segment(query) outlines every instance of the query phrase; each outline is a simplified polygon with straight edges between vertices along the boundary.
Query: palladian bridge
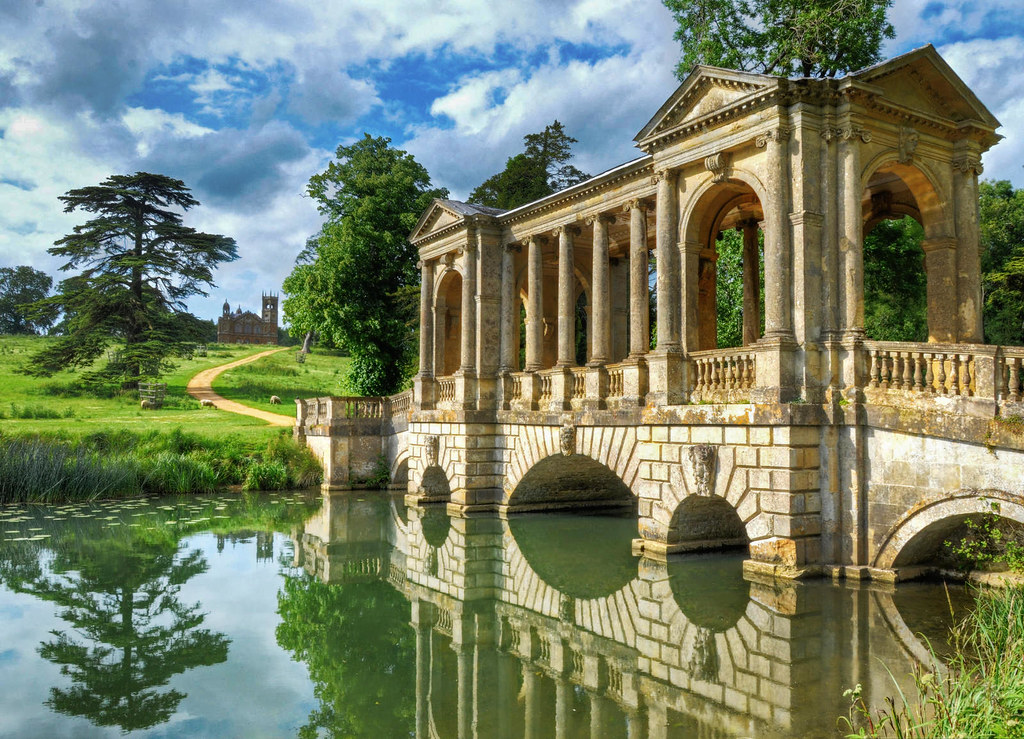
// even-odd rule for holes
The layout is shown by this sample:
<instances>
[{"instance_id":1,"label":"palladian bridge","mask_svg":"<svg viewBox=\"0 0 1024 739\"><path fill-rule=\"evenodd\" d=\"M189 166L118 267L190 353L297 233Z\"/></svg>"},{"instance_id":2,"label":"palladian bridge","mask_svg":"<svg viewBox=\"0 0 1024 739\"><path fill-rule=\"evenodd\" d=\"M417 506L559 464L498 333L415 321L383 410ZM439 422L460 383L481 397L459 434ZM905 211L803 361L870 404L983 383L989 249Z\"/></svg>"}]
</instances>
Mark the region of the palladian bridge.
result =
<instances>
[{"instance_id":1,"label":"palladian bridge","mask_svg":"<svg viewBox=\"0 0 1024 739\"><path fill-rule=\"evenodd\" d=\"M507 212L448 200L435 200L410 237L421 257L420 369L411 392L388 398L327 398L299 401L296 431L323 458L329 485L338 489L368 479L383 453L411 505L444 503L454 515L566 508L622 508L637 513L636 552L653 559L675 552L737 544L749 546L748 570L787 578L815 572L890 579L917 573L943 538L969 515L990 512L1024 523L1024 348L983 344L978 193L981 154L998 141L998 123L930 45L840 79L787 79L698 66L634 139L645 155L575 186ZM927 289L928 343L873 342L864 331L864 237L879 221L906 216L921 222ZM716 263L720 238L730 228L742 232L742 347L716 346Z\"/></svg>"}]
</instances>

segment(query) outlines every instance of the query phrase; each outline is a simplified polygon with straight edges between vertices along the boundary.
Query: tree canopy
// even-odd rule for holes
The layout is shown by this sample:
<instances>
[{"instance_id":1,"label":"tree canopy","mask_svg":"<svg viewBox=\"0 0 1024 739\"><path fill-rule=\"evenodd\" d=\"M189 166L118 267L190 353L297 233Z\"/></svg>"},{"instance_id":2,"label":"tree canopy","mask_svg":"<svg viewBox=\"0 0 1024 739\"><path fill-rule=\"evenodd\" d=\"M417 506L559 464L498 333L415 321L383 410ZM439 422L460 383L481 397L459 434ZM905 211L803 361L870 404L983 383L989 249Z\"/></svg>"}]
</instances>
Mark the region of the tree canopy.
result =
<instances>
[{"instance_id":1,"label":"tree canopy","mask_svg":"<svg viewBox=\"0 0 1024 739\"><path fill-rule=\"evenodd\" d=\"M113 175L99 185L72 190L60 197L66 213L81 210L95 215L55 243L49 253L67 259L61 270L81 270L78 274L61 281L56 294L34 304L36 314L58 310L65 315L66 335L33 357L29 372L45 376L61 369L88 366L113 342L123 343L123 351L105 367L87 374L87 381L104 381L119 378L130 384L147 375L156 375L167 366L166 359L203 334L201 322L186 311L185 300L194 295L206 295L205 287L213 286L212 270L218 263L237 259L236 244L232 238L199 232L183 224L181 213L199 204L182 181L158 174L139 172L132 175Z\"/></svg>"},{"instance_id":2,"label":"tree canopy","mask_svg":"<svg viewBox=\"0 0 1024 739\"><path fill-rule=\"evenodd\" d=\"M46 330L54 321L56 316L54 311L27 312L26 306L46 298L53 284L52 277L27 265L12 268L0 268L0 334L36 334Z\"/></svg>"},{"instance_id":3,"label":"tree canopy","mask_svg":"<svg viewBox=\"0 0 1024 739\"><path fill-rule=\"evenodd\" d=\"M524 140L525 151L508 159L504 170L490 177L473 190L469 197L469 202L492 207L511 209L584 181L591 177L568 162L572 157L571 146L578 141L566 134L562 123L556 120L541 132L525 135Z\"/></svg>"},{"instance_id":4,"label":"tree canopy","mask_svg":"<svg viewBox=\"0 0 1024 739\"><path fill-rule=\"evenodd\" d=\"M353 391L367 395L382 395L395 392L414 368L416 339L409 327L406 302L400 296L419 281L416 250L407 239L421 214L435 197L447 197L447 190L431 188L429 174L410 154L390 146L390 138L366 136L350 146L339 146L326 170L311 177L307 191L326 220L320 232L308 242L283 286L285 316L292 329L300 333L316 332L323 342L349 352L353 360L346 379Z\"/></svg>"},{"instance_id":5,"label":"tree canopy","mask_svg":"<svg viewBox=\"0 0 1024 739\"><path fill-rule=\"evenodd\" d=\"M674 37L682 43L682 57L675 74L682 80L695 65L701 64L781 76L828 77L869 66L879 60L883 39L894 37L894 29L887 19L887 12L893 0L662 0L679 24Z\"/></svg>"},{"instance_id":6,"label":"tree canopy","mask_svg":"<svg viewBox=\"0 0 1024 739\"><path fill-rule=\"evenodd\" d=\"M985 337L989 343L1020 345L1024 344L1024 189L1015 189L1009 181L980 182L980 222L982 249L982 270L983 274Z\"/></svg>"}]
</instances>

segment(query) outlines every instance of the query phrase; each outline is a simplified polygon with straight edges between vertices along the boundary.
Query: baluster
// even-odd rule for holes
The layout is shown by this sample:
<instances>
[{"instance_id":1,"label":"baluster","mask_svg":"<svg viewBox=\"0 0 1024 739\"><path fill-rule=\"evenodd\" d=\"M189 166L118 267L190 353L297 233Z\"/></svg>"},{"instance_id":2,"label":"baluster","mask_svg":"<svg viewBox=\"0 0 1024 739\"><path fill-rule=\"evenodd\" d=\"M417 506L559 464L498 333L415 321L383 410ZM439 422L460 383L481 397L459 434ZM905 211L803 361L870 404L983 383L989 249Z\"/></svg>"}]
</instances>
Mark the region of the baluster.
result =
<instances>
[{"instance_id":1,"label":"baluster","mask_svg":"<svg viewBox=\"0 0 1024 739\"><path fill-rule=\"evenodd\" d=\"M1021 358L1013 358L1010 364L1009 371L1009 376L1010 400L1013 402L1019 402L1021 399L1020 385L1021 373Z\"/></svg>"},{"instance_id":2,"label":"baluster","mask_svg":"<svg viewBox=\"0 0 1024 739\"><path fill-rule=\"evenodd\" d=\"M924 389L923 378L922 376L923 372L924 354L919 352L916 355L914 363L914 390L921 393Z\"/></svg>"},{"instance_id":3,"label":"baluster","mask_svg":"<svg viewBox=\"0 0 1024 739\"><path fill-rule=\"evenodd\" d=\"M889 366L889 355L888 351L881 351L879 358L880 381L879 386L883 389L888 389L890 385L889 380L889 375L890 371Z\"/></svg>"},{"instance_id":4,"label":"baluster","mask_svg":"<svg viewBox=\"0 0 1024 739\"><path fill-rule=\"evenodd\" d=\"M925 390L931 394L935 394L934 379L934 363L933 361L934 355L929 353L923 354L926 365Z\"/></svg>"},{"instance_id":5,"label":"baluster","mask_svg":"<svg viewBox=\"0 0 1024 739\"><path fill-rule=\"evenodd\" d=\"M965 397L970 397L973 395L972 388L971 365L971 359L970 355L961 355L960 360L960 393Z\"/></svg>"},{"instance_id":6,"label":"baluster","mask_svg":"<svg viewBox=\"0 0 1024 739\"><path fill-rule=\"evenodd\" d=\"M946 370L946 358L944 354L937 354L938 363L937 392L943 395L947 394L946 379L947 379Z\"/></svg>"},{"instance_id":7,"label":"baluster","mask_svg":"<svg viewBox=\"0 0 1024 739\"><path fill-rule=\"evenodd\" d=\"M891 367L890 388L894 390L902 389L902 353L894 350L891 354Z\"/></svg>"},{"instance_id":8,"label":"baluster","mask_svg":"<svg viewBox=\"0 0 1024 739\"><path fill-rule=\"evenodd\" d=\"M738 374L737 359L733 357L727 360L729 372L729 388L734 389L738 388Z\"/></svg>"},{"instance_id":9,"label":"baluster","mask_svg":"<svg viewBox=\"0 0 1024 739\"><path fill-rule=\"evenodd\" d=\"M902 389L907 392L913 391L913 352L902 352L903 362L903 376Z\"/></svg>"},{"instance_id":10,"label":"baluster","mask_svg":"<svg viewBox=\"0 0 1024 739\"><path fill-rule=\"evenodd\" d=\"M719 389L720 372L718 362L714 359L710 357L709 361L712 370L711 379L711 388L715 390Z\"/></svg>"},{"instance_id":11,"label":"baluster","mask_svg":"<svg viewBox=\"0 0 1024 739\"><path fill-rule=\"evenodd\" d=\"M878 377L879 371L879 352L875 349L870 349L869 386L872 388L879 388L879 383Z\"/></svg>"},{"instance_id":12,"label":"baluster","mask_svg":"<svg viewBox=\"0 0 1024 739\"><path fill-rule=\"evenodd\" d=\"M952 354L950 358L950 371L949 375L950 395L961 395L960 378L960 357L956 354Z\"/></svg>"}]
</instances>

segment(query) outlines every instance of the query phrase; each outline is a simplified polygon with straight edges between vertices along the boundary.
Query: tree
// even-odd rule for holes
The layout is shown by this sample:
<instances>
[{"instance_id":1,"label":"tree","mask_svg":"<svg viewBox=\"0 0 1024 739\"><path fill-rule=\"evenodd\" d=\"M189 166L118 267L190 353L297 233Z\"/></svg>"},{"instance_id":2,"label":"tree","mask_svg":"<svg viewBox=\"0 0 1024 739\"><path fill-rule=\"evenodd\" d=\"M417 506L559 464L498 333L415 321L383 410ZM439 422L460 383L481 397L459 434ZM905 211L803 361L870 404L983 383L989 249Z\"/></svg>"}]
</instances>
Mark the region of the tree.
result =
<instances>
[{"instance_id":1,"label":"tree","mask_svg":"<svg viewBox=\"0 0 1024 739\"><path fill-rule=\"evenodd\" d=\"M917 221L908 216L898 220L887 220L879 222L864 238L864 280L865 330L868 337L880 341L899 341L922 342L928 340L927 309L927 283L924 268L924 254L921 244L924 234L923 229Z\"/></svg>"},{"instance_id":2,"label":"tree","mask_svg":"<svg viewBox=\"0 0 1024 739\"><path fill-rule=\"evenodd\" d=\"M504 170L487 179L470 194L469 202L492 207L511 209L587 180L589 176L567 162L572 158L571 146L578 141L565 133L563 124L556 120L541 132L526 135L524 139L525 151L508 159Z\"/></svg>"},{"instance_id":3,"label":"tree","mask_svg":"<svg viewBox=\"0 0 1024 739\"><path fill-rule=\"evenodd\" d=\"M113 175L99 185L72 190L60 197L66 212L83 210L95 216L56 242L50 253L67 259L61 270L78 270L82 272L61 282L55 295L33 304L36 311L60 310L66 317L67 335L33 357L28 372L45 376L61 369L88 366L114 341L124 343L120 358L86 376L87 381L100 382L121 377L129 386L145 375L155 375L168 366L165 360L204 334L200 320L185 311L185 300L192 295L206 295L205 287L213 287L212 270L218 263L238 258L233 238L199 232L183 225L181 213L199 204L182 181L161 175L139 172L132 175Z\"/></svg>"},{"instance_id":4,"label":"tree","mask_svg":"<svg viewBox=\"0 0 1024 739\"><path fill-rule=\"evenodd\" d=\"M879 60L882 40L894 37L894 29L887 19L887 11L893 0L663 0L664 5L671 11L678 25L675 37L682 44L682 58L676 70L677 78L684 79L694 65L701 64L781 76L828 77L869 66Z\"/></svg>"},{"instance_id":5,"label":"tree","mask_svg":"<svg viewBox=\"0 0 1024 739\"><path fill-rule=\"evenodd\" d=\"M353 359L346 379L353 391L368 395L383 395L397 391L415 359L416 343L399 295L403 289L418 284L417 252L407 239L421 214L435 197L447 197L446 189L431 189L428 173L409 153L390 147L390 138L366 136L350 146L339 146L327 170L313 176L307 188L327 222L300 254L295 268L283 284L285 319L300 332L315 332L323 342L348 352Z\"/></svg>"},{"instance_id":6,"label":"tree","mask_svg":"<svg viewBox=\"0 0 1024 739\"><path fill-rule=\"evenodd\" d=\"M988 343L1018 345L1024 344L1024 189L1015 190L1008 181L980 182L980 229L981 233L985 337Z\"/></svg>"},{"instance_id":7,"label":"tree","mask_svg":"<svg viewBox=\"0 0 1024 739\"><path fill-rule=\"evenodd\" d=\"M56 316L53 311L41 312L30 314L26 311L26 306L46 298L52 286L52 278L46 274L29 266L20 266L13 268L0 268L0 334L39 334L54 323Z\"/></svg>"}]
</instances>

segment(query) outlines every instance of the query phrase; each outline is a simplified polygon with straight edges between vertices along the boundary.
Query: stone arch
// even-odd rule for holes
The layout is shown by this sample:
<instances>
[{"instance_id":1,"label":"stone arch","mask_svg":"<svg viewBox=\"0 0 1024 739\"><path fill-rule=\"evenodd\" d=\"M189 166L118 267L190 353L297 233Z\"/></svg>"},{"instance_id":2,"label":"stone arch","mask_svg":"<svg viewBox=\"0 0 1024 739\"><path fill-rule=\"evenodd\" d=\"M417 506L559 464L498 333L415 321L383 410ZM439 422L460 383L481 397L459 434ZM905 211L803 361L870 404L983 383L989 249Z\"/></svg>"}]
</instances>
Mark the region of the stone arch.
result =
<instances>
[{"instance_id":1,"label":"stone arch","mask_svg":"<svg viewBox=\"0 0 1024 739\"><path fill-rule=\"evenodd\" d=\"M635 426L588 426L573 429L572 454L567 459L576 456L586 457L603 467L630 491L635 491L638 480L640 459ZM545 459L562 457L562 427L521 424L513 427L517 432L511 445L511 457L505 464L502 503L507 506L513 493L528 472Z\"/></svg>"},{"instance_id":2,"label":"stone arch","mask_svg":"<svg viewBox=\"0 0 1024 739\"><path fill-rule=\"evenodd\" d=\"M575 509L635 509L636 500L627 486L611 469L587 456L574 454L566 456L559 452L542 459L525 473L508 497L506 505L510 511Z\"/></svg>"},{"instance_id":3,"label":"stone arch","mask_svg":"<svg viewBox=\"0 0 1024 739\"><path fill-rule=\"evenodd\" d=\"M728 179L719 182L709 179L696 189L684 208L680 221L681 240L688 252L697 254L697 270L689 289L697 295L697 350L717 349L717 341L718 235L734 228L744 233L743 261L740 266L744 326L742 344L753 344L760 336L761 316L760 275L764 266L759 254L758 231L772 232L774 225L768 222L765 190L756 176L744 169L734 169Z\"/></svg>"},{"instance_id":4,"label":"stone arch","mask_svg":"<svg viewBox=\"0 0 1024 739\"><path fill-rule=\"evenodd\" d=\"M886 152L877 156L865 167L861 180L863 223L863 233L867 234L879 221L896 216L910 215L924 227L926 238L941 238L950 236L954 233L951 214L945 204L949 199L943 192L937 178L924 163L900 163L895 152ZM878 197L888 193L888 198Z\"/></svg>"},{"instance_id":5,"label":"stone arch","mask_svg":"<svg viewBox=\"0 0 1024 739\"><path fill-rule=\"evenodd\" d=\"M449 376L461 367L461 321L463 280L461 270L453 265L441 272L436 281L433 309L435 320L435 364L438 376Z\"/></svg>"},{"instance_id":6,"label":"stone arch","mask_svg":"<svg viewBox=\"0 0 1024 739\"><path fill-rule=\"evenodd\" d=\"M410 467L409 463L410 457L408 450L403 448L396 456L390 467L390 473L391 485L403 489L407 488L410 477Z\"/></svg>"},{"instance_id":7,"label":"stone arch","mask_svg":"<svg viewBox=\"0 0 1024 739\"><path fill-rule=\"evenodd\" d=\"M963 490L952 495L928 500L916 506L902 515L890 528L882 540L873 561L874 568L886 570L922 563L930 553L934 552L944 539L968 517L994 513L1000 517L1024 524L1024 501L1021 497L997 490Z\"/></svg>"},{"instance_id":8,"label":"stone arch","mask_svg":"<svg viewBox=\"0 0 1024 739\"><path fill-rule=\"evenodd\" d=\"M745 525L734 508L723 497L711 496L688 495L679 502L669 522L666 543L671 551L690 551L749 546L749 539Z\"/></svg>"}]
</instances>

